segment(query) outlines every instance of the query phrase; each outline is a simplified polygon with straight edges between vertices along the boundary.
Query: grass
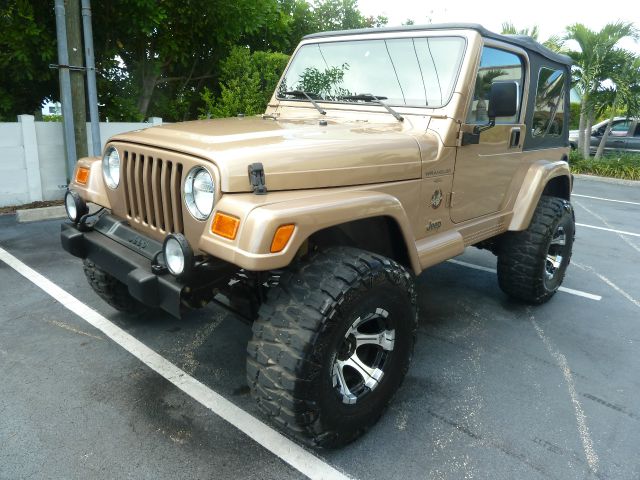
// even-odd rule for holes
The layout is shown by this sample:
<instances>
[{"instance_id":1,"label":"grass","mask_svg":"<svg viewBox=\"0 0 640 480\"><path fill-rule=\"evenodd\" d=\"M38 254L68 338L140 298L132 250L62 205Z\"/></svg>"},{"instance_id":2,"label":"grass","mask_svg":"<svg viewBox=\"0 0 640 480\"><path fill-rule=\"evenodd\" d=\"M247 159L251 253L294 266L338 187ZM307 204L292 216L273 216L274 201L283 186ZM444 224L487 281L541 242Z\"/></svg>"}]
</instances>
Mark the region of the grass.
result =
<instances>
[{"instance_id":1,"label":"grass","mask_svg":"<svg viewBox=\"0 0 640 480\"><path fill-rule=\"evenodd\" d=\"M624 152L608 154L600 160L588 159L583 158L581 154L574 150L570 152L569 162L573 173L584 174L632 180L640 180L640 154L636 153L628 153Z\"/></svg>"}]
</instances>

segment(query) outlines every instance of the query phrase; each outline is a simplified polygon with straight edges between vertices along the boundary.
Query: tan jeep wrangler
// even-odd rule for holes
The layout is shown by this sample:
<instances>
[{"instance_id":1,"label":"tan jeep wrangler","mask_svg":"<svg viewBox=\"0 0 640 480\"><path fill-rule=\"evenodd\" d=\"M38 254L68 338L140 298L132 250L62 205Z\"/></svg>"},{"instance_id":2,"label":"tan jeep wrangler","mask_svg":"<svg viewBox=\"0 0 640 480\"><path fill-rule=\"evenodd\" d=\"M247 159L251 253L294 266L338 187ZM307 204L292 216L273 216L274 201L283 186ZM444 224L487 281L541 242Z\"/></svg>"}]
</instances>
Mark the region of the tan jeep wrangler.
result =
<instances>
[{"instance_id":1,"label":"tan jeep wrangler","mask_svg":"<svg viewBox=\"0 0 640 480\"><path fill-rule=\"evenodd\" d=\"M71 223L62 225L62 245L69 253L84 259L85 274L94 291L115 308L129 313L156 306L178 317L185 310L215 301L253 321L253 337L248 346L247 380L260 409L301 438L317 445L338 446L353 440L375 422L405 377L412 354L418 321L414 277L427 268L463 253L468 245L490 249L498 258L498 282L505 294L535 305L551 299L561 284L570 259L575 229L570 197L573 182L567 165L570 59L546 49L527 37L497 35L473 24L448 24L320 33L305 37L295 52L264 115L178 123L117 135L109 140L102 158L80 158L65 202ZM97 214L88 214L87 201L105 208Z\"/></svg>"}]
</instances>

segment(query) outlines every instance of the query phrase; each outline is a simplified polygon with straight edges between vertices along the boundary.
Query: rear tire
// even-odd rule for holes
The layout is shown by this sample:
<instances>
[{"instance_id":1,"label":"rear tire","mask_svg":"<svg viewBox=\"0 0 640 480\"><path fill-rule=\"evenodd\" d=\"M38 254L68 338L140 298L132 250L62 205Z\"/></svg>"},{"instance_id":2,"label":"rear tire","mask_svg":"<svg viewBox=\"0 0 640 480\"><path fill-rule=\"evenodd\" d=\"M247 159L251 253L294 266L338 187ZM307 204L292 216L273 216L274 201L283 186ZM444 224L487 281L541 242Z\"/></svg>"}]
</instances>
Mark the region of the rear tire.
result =
<instances>
[{"instance_id":1,"label":"rear tire","mask_svg":"<svg viewBox=\"0 0 640 480\"><path fill-rule=\"evenodd\" d=\"M575 223L573 211L570 202L560 198L548 196L541 196L528 229L520 232L510 232L504 235L500 242L498 256L498 280L500 288L511 297L532 304L541 304L549 300L561 285L571 257L575 231Z\"/></svg>"},{"instance_id":2,"label":"rear tire","mask_svg":"<svg viewBox=\"0 0 640 480\"><path fill-rule=\"evenodd\" d=\"M104 301L117 310L131 314L138 314L143 313L149 308L130 295L127 286L89 260L85 259L83 267L85 275L89 284L92 288Z\"/></svg>"},{"instance_id":3,"label":"rear tire","mask_svg":"<svg viewBox=\"0 0 640 480\"><path fill-rule=\"evenodd\" d=\"M349 247L337 247L318 253L308 261L290 269L281 276L279 284L268 293L267 302L261 306L258 319L253 326L253 337L248 346L247 376L252 395L263 412L304 440L314 445L326 447L337 447L353 441L377 421L405 376L411 359L417 328L417 308L413 277L405 268L390 259Z\"/></svg>"}]
</instances>

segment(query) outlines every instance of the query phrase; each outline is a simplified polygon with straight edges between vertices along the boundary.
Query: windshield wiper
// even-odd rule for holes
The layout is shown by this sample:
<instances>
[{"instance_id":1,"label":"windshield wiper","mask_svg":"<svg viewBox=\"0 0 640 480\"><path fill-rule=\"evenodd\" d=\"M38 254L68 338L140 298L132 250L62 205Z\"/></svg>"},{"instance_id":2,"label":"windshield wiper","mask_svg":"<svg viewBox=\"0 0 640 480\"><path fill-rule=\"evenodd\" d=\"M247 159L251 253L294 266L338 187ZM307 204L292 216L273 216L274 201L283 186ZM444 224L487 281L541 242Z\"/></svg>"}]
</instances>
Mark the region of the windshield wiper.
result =
<instances>
[{"instance_id":1,"label":"windshield wiper","mask_svg":"<svg viewBox=\"0 0 640 480\"><path fill-rule=\"evenodd\" d=\"M310 101L313 105L322 115L326 115L326 111L319 106L316 102L310 95L310 94L304 91L300 90L295 90L291 91L286 91L282 93L285 95L289 95L299 97L304 97ZM312 91L311 94L315 94Z\"/></svg>"},{"instance_id":2,"label":"windshield wiper","mask_svg":"<svg viewBox=\"0 0 640 480\"><path fill-rule=\"evenodd\" d=\"M357 95L348 95L340 97L341 99L350 100L360 100L381 105L399 121L403 121L404 119L400 114L384 102L382 100L388 99L387 97L381 96L377 96L370 94L361 94Z\"/></svg>"}]
</instances>

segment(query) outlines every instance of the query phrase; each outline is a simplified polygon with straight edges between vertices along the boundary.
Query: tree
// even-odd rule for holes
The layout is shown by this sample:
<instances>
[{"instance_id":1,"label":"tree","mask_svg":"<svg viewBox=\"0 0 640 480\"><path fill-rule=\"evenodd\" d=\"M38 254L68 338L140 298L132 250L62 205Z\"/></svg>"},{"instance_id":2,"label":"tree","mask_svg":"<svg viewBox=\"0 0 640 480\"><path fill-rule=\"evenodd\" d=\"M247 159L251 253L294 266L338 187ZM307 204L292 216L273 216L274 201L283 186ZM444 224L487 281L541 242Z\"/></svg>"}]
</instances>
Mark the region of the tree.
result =
<instances>
[{"instance_id":1,"label":"tree","mask_svg":"<svg viewBox=\"0 0 640 480\"><path fill-rule=\"evenodd\" d=\"M204 80L215 78L218 62L227 54L229 47L244 35L260 31L277 8L277 0L238 0L231 2L220 0L112 0L103 2L94 2L95 22L99 26L99 19L108 19L109 28L96 28L96 52L101 61L99 67L107 63L110 68L121 68L132 81L137 100L137 108L141 116L145 117L154 112L154 96L176 98L190 96L190 89L200 90ZM118 65L114 66L113 59L118 59Z\"/></svg>"},{"instance_id":2,"label":"tree","mask_svg":"<svg viewBox=\"0 0 640 480\"><path fill-rule=\"evenodd\" d=\"M605 66L612 63L611 59L617 44L622 39L629 36L636 37L636 31L632 24L627 22L608 23L598 32L591 30L582 24L577 23L568 27L564 40L574 40L578 45L580 51L569 51L568 53L576 63L573 74L576 87L581 95L581 104L578 147L586 158L590 156L590 146L589 141L591 128L594 118L595 106L592 98L598 90L605 75Z\"/></svg>"},{"instance_id":3,"label":"tree","mask_svg":"<svg viewBox=\"0 0 640 480\"><path fill-rule=\"evenodd\" d=\"M517 29L512 22L503 22L501 33L508 35L523 35L531 37L534 40L538 41L539 35L539 29L537 24L530 28L528 27L521 29ZM557 35L553 35L542 42L542 45L551 50L557 53L564 53L564 45L561 37Z\"/></svg>"},{"instance_id":4,"label":"tree","mask_svg":"<svg viewBox=\"0 0 640 480\"><path fill-rule=\"evenodd\" d=\"M385 16L369 17L364 17L359 10L357 4L357 0L316 0L313 5L313 15L316 31L325 31L350 29L372 27L379 27L385 25L388 20Z\"/></svg>"},{"instance_id":5,"label":"tree","mask_svg":"<svg viewBox=\"0 0 640 480\"><path fill-rule=\"evenodd\" d=\"M220 63L220 94L217 98L211 89L205 87L201 95L205 106L200 110L201 118L234 116L240 113L247 115L253 115L263 112L288 61L289 57L281 53L258 51L251 53L247 47L234 47L229 56Z\"/></svg>"},{"instance_id":6,"label":"tree","mask_svg":"<svg viewBox=\"0 0 640 480\"><path fill-rule=\"evenodd\" d=\"M30 2L26 0L10 0L0 5L0 89L0 120L15 121L17 114L33 112L40 109L46 96L53 99L58 98L57 71L49 68L49 63L56 63L55 20L53 9L53 2Z\"/></svg>"},{"instance_id":7,"label":"tree","mask_svg":"<svg viewBox=\"0 0 640 480\"><path fill-rule=\"evenodd\" d=\"M365 17L358 9L356 0L235 0L231 2L223 0L103 0L92 2L94 41L101 117L121 121L141 120L151 115L164 117L167 121L177 121L195 117L203 105L201 94L206 84L211 90L212 98L218 98L222 92L220 62L226 58L234 45L249 47L250 52L283 52L289 55L304 35L327 29L344 29L379 26L387 22L385 17ZM0 7L0 119L14 119L16 114L30 112L39 107L45 98L56 100L58 96L57 72L47 66L56 61L55 17L52 0L5 0ZM261 97L268 97L271 93L260 80ZM232 90L231 79L223 81L227 97Z\"/></svg>"},{"instance_id":8,"label":"tree","mask_svg":"<svg viewBox=\"0 0 640 480\"><path fill-rule=\"evenodd\" d=\"M632 53L624 50L618 50L611 56L612 64L608 65L606 70L610 72L608 79L613 84L607 88L611 93L610 109L611 111L607 125L595 155L596 160L602 157L606 143L610 134L613 121L618 110L623 110L628 117L635 114L640 111L640 59Z\"/></svg>"},{"instance_id":9,"label":"tree","mask_svg":"<svg viewBox=\"0 0 640 480\"><path fill-rule=\"evenodd\" d=\"M246 44L253 50L271 50L280 51L288 54L292 53L304 35L323 31L378 27L385 25L388 19L384 16L366 17L360 11L356 0L315 0L311 3L304 0L278 0L276 10L271 13L267 26L250 35L245 35L242 40L242 44Z\"/></svg>"},{"instance_id":10,"label":"tree","mask_svg":"<svg viewBox=\"0 0 640 480\"><path fill-rule=\"evenodd\" d=\"M517 29L512 22L503 22L501 34L522 35L528 36L537 41L539 34L539 29L537 24L530 28L529 27L522 29Z\"/></svg>"}]
</instances>

